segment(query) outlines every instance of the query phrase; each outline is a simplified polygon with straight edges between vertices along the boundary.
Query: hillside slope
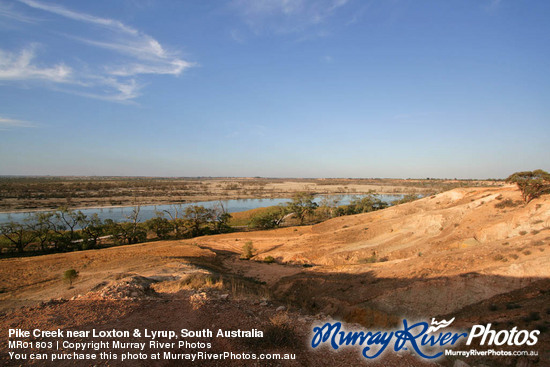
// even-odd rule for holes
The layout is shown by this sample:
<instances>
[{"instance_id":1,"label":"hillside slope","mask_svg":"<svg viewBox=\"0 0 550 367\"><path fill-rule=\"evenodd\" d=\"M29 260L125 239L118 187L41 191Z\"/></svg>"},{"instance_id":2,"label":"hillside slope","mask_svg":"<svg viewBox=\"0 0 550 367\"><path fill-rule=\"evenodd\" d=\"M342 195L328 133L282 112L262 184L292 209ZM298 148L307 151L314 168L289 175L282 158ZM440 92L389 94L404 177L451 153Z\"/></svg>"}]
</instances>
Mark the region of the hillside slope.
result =
<instances>
[{"instance_id":1,"label":"hillside slope","mask_svg":"<svg viewBox=\"0 0 550 367\"><path fill-rule=\"evenodd\" d=\"M550 274L550 196L545 196L524 205L516 188L511 186L504 188L481 188L457 189L409 203L370 213L336 218L313 226L200 238L195 242L204 247L238 253L244 242L251 241L258 250L257 259L271 256L281 263L301 263L318 265L294 275L292 279L277 277L278 267L257 266L237 261L232 262L231 267L239 269L243 275L251 276L277 285L278 290L296 287L302 282L306 289L314 288L335 298L343 299L352 304L368 305L392 314L420 315L433 314L445 314L496 295L523 287L534 281L547 278ZM316 287L315 283L322 283L323 287Z\"/></svg>"}]
</instances>

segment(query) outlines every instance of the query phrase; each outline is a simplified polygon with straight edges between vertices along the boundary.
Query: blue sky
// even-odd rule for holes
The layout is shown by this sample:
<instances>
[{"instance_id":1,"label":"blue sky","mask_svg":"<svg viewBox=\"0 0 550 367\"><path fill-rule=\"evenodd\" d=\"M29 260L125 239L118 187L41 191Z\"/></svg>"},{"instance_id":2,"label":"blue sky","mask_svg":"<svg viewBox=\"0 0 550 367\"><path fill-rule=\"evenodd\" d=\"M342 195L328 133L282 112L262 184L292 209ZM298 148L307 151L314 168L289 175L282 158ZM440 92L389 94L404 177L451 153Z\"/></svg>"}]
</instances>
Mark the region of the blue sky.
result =
<instances>
[{"instance_id":1,"label":"blue sky","mask_svg":"<svg viewBox=\"0 0 550 367\"><path fill-rule=\"evenodd\" d=\"M517 170L550 169L550 1L489 0L455 1L425 0L314 0L156 1L152 0L84 1L0 0L0 175L116 175L201 176L461 178L502 178Z\"/></svg>"}]
</instances>

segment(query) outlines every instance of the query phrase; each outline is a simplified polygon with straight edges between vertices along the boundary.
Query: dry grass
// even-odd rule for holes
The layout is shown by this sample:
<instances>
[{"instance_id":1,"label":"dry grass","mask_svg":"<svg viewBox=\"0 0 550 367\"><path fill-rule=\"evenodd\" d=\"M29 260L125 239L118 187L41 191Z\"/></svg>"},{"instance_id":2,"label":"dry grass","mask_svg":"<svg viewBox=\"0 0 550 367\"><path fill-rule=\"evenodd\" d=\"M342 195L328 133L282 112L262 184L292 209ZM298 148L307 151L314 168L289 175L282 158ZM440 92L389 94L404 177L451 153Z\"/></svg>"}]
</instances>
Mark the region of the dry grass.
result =
<instances>
[{"instance_id":1,"label":"dry grass","mask_svg":"<svg viewBox=\"0 0 550 367\"><path fill-rule=\"evenodd\" d=\"M210 274L198 273L193 273L183 279L179 283L181 289L192 289L197 290L205 288L214 289L222 289L224 284L222 279L218 276Z\"/></svg>"},{"instance_id":2,"label":"dry grass","mask_svg":"<svg viewBox=\"0 0 550 367\"><path fill-rule=\"evenodd\" d=\"M501 201L493 206L496 206L494 207L500 209L507 208L511 208L516 207L522 204L522 202L518 200L515 201L511 199L506 199L502 201Z\"/></svg>"},{"instance_id":3,"label":"dry grass","mask_svg":"<svg viewBox=\"0 0 550 367\"><path fill-rule=\"evenodd\" d=\"M196 272L191 274L190 274L179 280L173 281L166 281L154 284L151 286L158 292L171 293L175 293L181 290L188 290L223 289L224 285L222 278L218 276L208 273Z\"/></svg>"},{"instance_id":4,"label":"dry grass","mask_svg":"<svg viewBox=\"0 0 550 367\"><path fill-rule=\"evenodd\" d=\"M152 286L157 292L172 293L176 293L182 290L190 290L200 292L205 292L218 291L222 293L230 294L232 299L271 299L271 294L265 285L255 281L233 276L222 276L218 274L200 272L196 272L186 276L182 279L174 281L168 281L157 283Z\"/></svg>"},{"instance_id":5,"label":"dry grass","mask_svg":"<svg viewBox=\"0 0 550 367\"><path fill-rule=\"evenodd\" d=\"M293 321L286 312L279 312L270 318L268 325L264 327L264 337L256 341L258 343L266 347L278 347L293 346L297 344L299 340L296 332L293 326Z\"/></svg>"}]
</instances>

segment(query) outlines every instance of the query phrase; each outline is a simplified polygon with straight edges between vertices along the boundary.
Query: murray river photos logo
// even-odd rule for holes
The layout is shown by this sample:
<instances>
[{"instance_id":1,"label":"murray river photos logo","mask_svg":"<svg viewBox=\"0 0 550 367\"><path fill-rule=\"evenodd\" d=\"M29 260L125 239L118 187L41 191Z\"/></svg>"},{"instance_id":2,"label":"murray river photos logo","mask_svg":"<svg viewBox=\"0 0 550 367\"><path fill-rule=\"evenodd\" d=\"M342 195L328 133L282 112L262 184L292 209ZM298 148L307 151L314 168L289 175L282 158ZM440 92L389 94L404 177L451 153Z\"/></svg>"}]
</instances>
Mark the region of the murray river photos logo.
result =
<instances>
[{"instance_id":1,"label":"murray river photos logo","mask_svg":"<svg viewBox=\"0 0 550 367\"><path fill-rule=\"evenodd\" d=\"M403 350L409 350L426 359L436 359L442 356L445 350L465 341L466 345L470 345L474 341L479 342L479 346L520 346L524 345L532 346L537 343L540 332L536 330L530 331L516 329L495 331L491 329L491 324L483 325L474 325L469 332L457 332L453 330L446 330L455 319L437 321L432 318L431 325L424 321L410 324L406 319L402 319L402 329L379 331L358 330L350 331L344 330L340 322L326 323L322 326L314 326L311 344L313 348L326 344L335 350L348 346L360 347L362 356L368 359L373 359L378 357L386 351L392 349L396 352Z\"/></svg>"}]
</instances>

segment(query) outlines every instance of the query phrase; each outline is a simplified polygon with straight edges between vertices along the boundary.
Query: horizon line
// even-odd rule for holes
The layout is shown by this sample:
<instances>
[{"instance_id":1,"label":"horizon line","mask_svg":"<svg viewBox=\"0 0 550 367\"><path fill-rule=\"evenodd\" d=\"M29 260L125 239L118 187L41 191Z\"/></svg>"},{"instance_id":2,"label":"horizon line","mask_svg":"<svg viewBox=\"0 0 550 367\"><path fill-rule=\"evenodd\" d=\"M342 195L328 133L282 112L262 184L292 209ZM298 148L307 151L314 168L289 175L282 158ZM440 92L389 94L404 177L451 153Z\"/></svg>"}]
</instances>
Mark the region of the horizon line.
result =
<instances>
[{"instance_id":1,"label":"horizon line","mask_svg":"<svg viewBox=\"0 0 550 367\"><path fill-rule=\"evenodd\" d=\"M384 177L303 177L281 176L168 176L146 175L46 175L18 174L14 175L6 174L0 174L0 178L133 178L137 179L142 178L171 179L297 179L320 180L342 179L351 180L449 180L464 181L468 180L472 181L504 181L506 178L466 178L430 177L416 178L412 177L406 178Z\"/></svg>"}]
</instances>

